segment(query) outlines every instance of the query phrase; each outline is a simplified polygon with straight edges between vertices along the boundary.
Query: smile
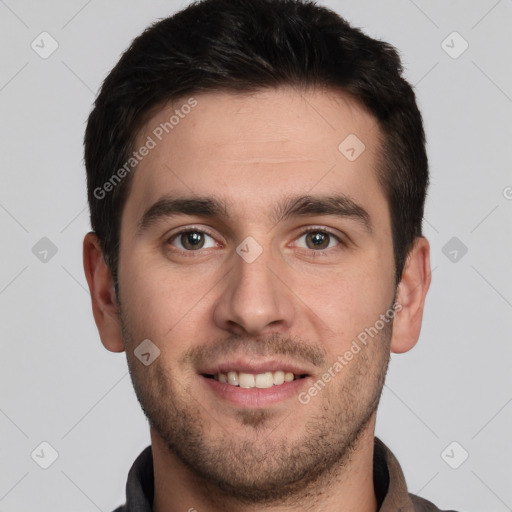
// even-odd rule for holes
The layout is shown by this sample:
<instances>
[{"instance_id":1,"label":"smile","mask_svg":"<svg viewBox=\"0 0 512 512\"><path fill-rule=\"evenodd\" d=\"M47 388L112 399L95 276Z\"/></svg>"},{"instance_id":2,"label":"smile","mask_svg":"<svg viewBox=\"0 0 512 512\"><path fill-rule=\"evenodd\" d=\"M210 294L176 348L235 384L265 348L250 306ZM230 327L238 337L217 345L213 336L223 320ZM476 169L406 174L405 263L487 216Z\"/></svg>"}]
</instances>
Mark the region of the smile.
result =
<instances>
[{"instance_id":1,"label":"smile","mask_svg":"<svg viewBox=\"0 0 512 512\"><path fill-rule=\"evenodd\" d=\"M247 388L255 388L264 389L282 385L286 382L290 382L305 377L305 375L297 375L291 372L278 370L273 372L269 371L256 374L247 373L243 372L231 371L224 373L218 373L214 375L205 375L205 377L214 379L222 383L226 383L236 387Z\"/></svg>"}]
</instances>

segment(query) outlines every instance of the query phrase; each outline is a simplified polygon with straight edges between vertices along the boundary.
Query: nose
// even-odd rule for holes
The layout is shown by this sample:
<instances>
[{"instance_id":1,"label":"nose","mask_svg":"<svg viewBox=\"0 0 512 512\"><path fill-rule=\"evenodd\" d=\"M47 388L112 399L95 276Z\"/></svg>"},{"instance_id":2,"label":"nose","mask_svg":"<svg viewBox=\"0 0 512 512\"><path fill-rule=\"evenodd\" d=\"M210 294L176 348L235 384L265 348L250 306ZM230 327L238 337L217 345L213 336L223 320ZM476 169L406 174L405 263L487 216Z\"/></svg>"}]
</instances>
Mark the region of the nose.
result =
<instances>
[{"instance_id":1,"label":"nose","mask_svg":"<svg viewBox=\"0 0 512 512\"><path fill-rule=\"evenodd\" d=\"M236 253L233 256L234 263L232 269L225 277L225 281L214 309L214 322L220 328L238 335L261 335L273 332L284 332L290 329L294 321L295 311L293 300L293 294L286 283L285 270L286 263L273 260L265 249L254 261L249 262Z\"/></svg>"}]
</instances>

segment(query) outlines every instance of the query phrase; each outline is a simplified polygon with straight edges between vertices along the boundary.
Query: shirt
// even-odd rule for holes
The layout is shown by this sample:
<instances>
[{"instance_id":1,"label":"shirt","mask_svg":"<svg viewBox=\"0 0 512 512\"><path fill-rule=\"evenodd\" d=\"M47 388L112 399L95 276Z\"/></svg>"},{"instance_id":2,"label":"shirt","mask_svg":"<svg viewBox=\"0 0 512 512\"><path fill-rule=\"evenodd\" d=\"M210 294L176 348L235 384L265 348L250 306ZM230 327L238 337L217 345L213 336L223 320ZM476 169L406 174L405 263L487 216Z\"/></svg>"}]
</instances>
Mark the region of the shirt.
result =
<instances>
[{"instance_id":1,"label":"shirt","mask_svg":"<svg viewBox=\"0 0 512 512\"><path fill-rule=\"evenodd\" d=\"M378 438L374 436L373 476L375 493L378 503L378 512L456 512L452 510L448 511L442 511L432 503L418 496L408 493L406 482L401 468L396 458L386 445ZM152 506L154 494L154 479L152 449L151 444L141 452L130 469L126 486L126 504L117 508L114 512L152 512Z\"/></svg>"}]
</instances>

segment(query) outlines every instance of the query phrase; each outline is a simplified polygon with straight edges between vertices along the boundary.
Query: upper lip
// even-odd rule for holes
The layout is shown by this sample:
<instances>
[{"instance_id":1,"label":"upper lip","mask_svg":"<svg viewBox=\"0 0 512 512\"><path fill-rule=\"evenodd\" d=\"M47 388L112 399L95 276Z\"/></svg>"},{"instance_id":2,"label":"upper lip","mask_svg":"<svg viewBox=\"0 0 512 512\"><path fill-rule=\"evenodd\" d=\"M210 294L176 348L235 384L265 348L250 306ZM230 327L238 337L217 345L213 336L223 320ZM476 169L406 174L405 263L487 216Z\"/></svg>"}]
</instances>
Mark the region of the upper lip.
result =
<instances>
[{"instance_id":1,"label":"upper lip","mask_svg":"<svg viewBox=\"0 0 512 512\"><path fill-rule=\"evenodd\" d=\"M240 358L238 359L226 360L211 365L203 369L198 372L204 375L216 375L220 373L226 374L231 371L256 374L279 371L290 372L296 375L308 375L311 373L305 367L293 362L282 359L257 359Z\"/></svg>"}]
</instances>

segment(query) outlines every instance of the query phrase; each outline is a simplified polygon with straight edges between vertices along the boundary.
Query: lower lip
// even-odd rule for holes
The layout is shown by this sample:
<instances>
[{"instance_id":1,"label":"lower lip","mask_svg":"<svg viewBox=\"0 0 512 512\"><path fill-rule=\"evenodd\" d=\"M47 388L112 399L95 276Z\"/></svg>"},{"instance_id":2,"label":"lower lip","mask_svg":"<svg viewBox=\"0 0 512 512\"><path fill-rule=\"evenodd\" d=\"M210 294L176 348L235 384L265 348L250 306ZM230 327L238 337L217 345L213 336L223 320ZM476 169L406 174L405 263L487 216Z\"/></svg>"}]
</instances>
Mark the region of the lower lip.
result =
<instances>
[{"instance_id":1,"label":"lower lip","mask_svg":"<svg viewBox=\"0 0 512 512\"><path fill-rule=\"evenodd\" d=\"M274 404L293 397L297 397L301 389L308 385L309 377L305 377L268 388L246 388L234 386L230 384L221 382L212 378L208 378L201 375L201 379L218 395L224 399L236 405L248 408L259 408Z\"/></svg>"}]
</instances>

